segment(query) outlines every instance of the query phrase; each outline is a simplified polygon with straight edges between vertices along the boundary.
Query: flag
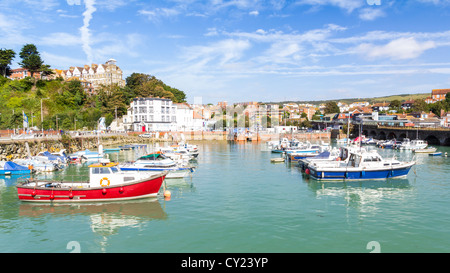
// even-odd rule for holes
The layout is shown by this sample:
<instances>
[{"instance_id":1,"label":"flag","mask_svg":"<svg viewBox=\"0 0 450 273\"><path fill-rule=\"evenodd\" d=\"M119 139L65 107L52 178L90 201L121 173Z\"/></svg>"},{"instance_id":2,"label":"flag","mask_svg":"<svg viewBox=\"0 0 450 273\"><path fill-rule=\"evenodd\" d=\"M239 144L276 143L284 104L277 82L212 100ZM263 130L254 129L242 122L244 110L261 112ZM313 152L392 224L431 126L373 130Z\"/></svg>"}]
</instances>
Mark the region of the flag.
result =
<instances>
[{"instance_id":1,"label":"flag","mask_svg":"<svg viewBox=\"0 0 450 273\"><path fill-rule=\"evenodd\" d=\"M101 117L98 122L98 130L106 130L105 119L105 117Z\"/></svg>"},{"instance_id":2,"label":"flag","mask_svg":"<svg viewBox=\"0 0 450 273\"><path fill-rule=\"evenodd\" d=\"M28 128L28 118L24 112L25 111L21 111L23 112L23 126L24 130L26 128Z\"/></svg>"}]
</instances>

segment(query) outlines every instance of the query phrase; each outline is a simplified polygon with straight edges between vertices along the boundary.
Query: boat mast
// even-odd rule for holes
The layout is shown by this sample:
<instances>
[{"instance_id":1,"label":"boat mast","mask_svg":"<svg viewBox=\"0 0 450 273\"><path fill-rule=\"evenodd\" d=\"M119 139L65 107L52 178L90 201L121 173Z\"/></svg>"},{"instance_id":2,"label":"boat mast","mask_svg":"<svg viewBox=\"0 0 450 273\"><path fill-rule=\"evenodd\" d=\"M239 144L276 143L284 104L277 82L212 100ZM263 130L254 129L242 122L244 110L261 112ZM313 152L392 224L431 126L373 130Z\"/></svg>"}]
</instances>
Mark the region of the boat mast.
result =
<instances>
[{"instance_id":1,"label":"boat mast","mask_svg":"<svg viewBox=\"0 0 450 273\"><path fill-rule=\"evenodd\" d=\"M349 132L350 124L350 110L348 113L348 119L347 134L347 148L350 144Z\"/></svg>"}]
</instances>

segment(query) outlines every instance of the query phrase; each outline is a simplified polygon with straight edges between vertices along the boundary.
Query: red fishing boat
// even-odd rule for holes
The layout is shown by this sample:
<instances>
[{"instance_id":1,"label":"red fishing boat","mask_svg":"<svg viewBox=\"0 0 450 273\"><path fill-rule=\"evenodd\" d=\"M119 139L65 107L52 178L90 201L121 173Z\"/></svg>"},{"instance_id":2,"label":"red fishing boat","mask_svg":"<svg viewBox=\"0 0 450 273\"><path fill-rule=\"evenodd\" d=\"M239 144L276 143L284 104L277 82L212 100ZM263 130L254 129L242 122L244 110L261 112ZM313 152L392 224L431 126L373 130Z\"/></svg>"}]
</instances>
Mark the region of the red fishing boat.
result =
<instances>
[{"instance_id":1,"label":"red fishing boat","mask_svg":"<svg viewBox=\"0 0 450 273\"><path fill-rule=\"evenodd\" d=\"M154 173L121 171L116 167L118 163L103 162L95 164L89 166L89 180L80 182L46 181L42 181L29 179L17 186L19 200L35 202L87 202L110 201L129 200L150 197L156 197L168 172Z\"/></svg>"}]
</instances>

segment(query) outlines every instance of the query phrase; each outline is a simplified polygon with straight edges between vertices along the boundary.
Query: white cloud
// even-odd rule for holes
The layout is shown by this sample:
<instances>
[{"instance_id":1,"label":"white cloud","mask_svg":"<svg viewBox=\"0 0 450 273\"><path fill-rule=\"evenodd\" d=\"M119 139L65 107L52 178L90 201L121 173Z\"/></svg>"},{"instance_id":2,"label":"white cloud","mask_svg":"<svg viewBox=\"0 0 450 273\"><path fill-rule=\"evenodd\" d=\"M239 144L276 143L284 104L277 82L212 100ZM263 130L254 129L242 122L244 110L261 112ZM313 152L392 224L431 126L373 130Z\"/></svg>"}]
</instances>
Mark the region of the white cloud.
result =
<instances>
[{"instance_id":1,"label":"white cloud","mask_svg":"<svg viewBox=\"0 0 450 273\"><path fill-rule=\"evenodd\" d=\"M82 43L79 36L67 33L61 32L57 32L59 33L52 33L49 35L45 37L41 38L41 39L39 43L43 45L58 46L80 46Z\"/></svg>"},{"instance_id":2,"label":"white cloud","mask_svg":"<svg viewBox=\"0 0 450 273\"><path fill-rule=\"evenodd\" d=\"M421 55L425 51L436 47L435 42L431 41L419 42L415 39L411 37L412 38L399 38L391 41L385 45L375 45L367 43L361 44L356 48L356 52L370 59L383 58L388 58L396 60L414 59Z\"/></svg>"},{"instance_id":3,"label":"white cloud","mask_svg":"<svg viewBox=\"0 0 450 273\"><path fill-rule=\"evenodd\" d=\"M322 6L329 5L338 7L343 9L347 11L348 12L352 12L352 11L365 5L366 4L365 0L301 0L297 2L297 3L301 5Z\"/></svg>"},{"instance_id":4,"label":"white cloud","mask_svg":"<svg viewBox=\"0 0 450 273\"><path fill-rule=\"evenodd\" d=\"M179 15L182 12L174 8L157 8L153 10L139 10L138 13L147 17L150 21L154 21L156 22L160 21L161 18L167 18Z\"/></svg>"},{"instance_id":5,"label":"white cloud","mask_svg":"<svg viewBox=\"0 0 450 273\"><path fill-rule=\"evenodd\" d=\"M361 9L359 14L359 18L366 21L372 21L376 19L377 18L382 17L386 15L384 11L382 9L378 8L363 8L365 9Z\"/></svg>"},{"instance_id":6,"label":"white cloud","mask_svg":"<svg viewBox=\"0 0 450 273\"><path fill-rule=\"evenodd\" d=\"M249 12L249 15L256 16L260 15L258 14L260 13L256 10L254 11Z\"/></svg>"},{"instance_id":7,"label":"white cloud","mask_svg":"<svg viewBox=\"0 0 450 273\"><path fill-rule=\"evenodd\" d=\"M88 62L91 63L93 59L93 55L91 45L91 35L89 27L93 14L96 10L95 5L95 0L84 0L85 5L86 9L84 13L83 14L83 26L80 28L82 45L83 50L87 56Z\"/></svg>"}]
</instances>

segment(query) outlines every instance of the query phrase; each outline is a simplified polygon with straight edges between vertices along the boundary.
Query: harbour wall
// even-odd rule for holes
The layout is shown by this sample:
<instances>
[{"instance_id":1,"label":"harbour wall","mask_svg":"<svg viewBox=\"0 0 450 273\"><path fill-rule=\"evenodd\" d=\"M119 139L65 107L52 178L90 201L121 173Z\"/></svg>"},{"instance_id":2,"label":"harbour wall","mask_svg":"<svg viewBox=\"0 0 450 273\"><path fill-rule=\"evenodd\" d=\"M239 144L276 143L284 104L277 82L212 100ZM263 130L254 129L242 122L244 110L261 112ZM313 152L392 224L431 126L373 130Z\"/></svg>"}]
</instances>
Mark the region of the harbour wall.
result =
<instances>
[{"instance_id":1,"label":"harbour wall","mask_svg":"<svg viewBox=\"0 0 450 273\"><path fill-rule=\"evenodd\" d=\"M181 133L168 132L166 133L159 133L156 137L150 138L139 137L139 133L122 134L118 135L110 134L99 136L83 136L73 137L69 135L27 139L9 139L4 138L0 140L0 160L11 160L19 158L24 158L29 155L33 156L43 151L57 152L64 148L67 154L87 149L94 150L98 150L98 143L101 143L104 147L135 143L148 144L159 142L175 143L180 141L184 138L186 142L207 141L229 141L239 143L249 143L247 142L257 143L276 140L286 137L290 139L295 138L303 142L308 141L315 143L322 141L330 142L331 132L322 132L278 134L255 134L250 137L240 136L236 138L226 132L183 132L182 138Z\"/></svg>"}]
</instances>

